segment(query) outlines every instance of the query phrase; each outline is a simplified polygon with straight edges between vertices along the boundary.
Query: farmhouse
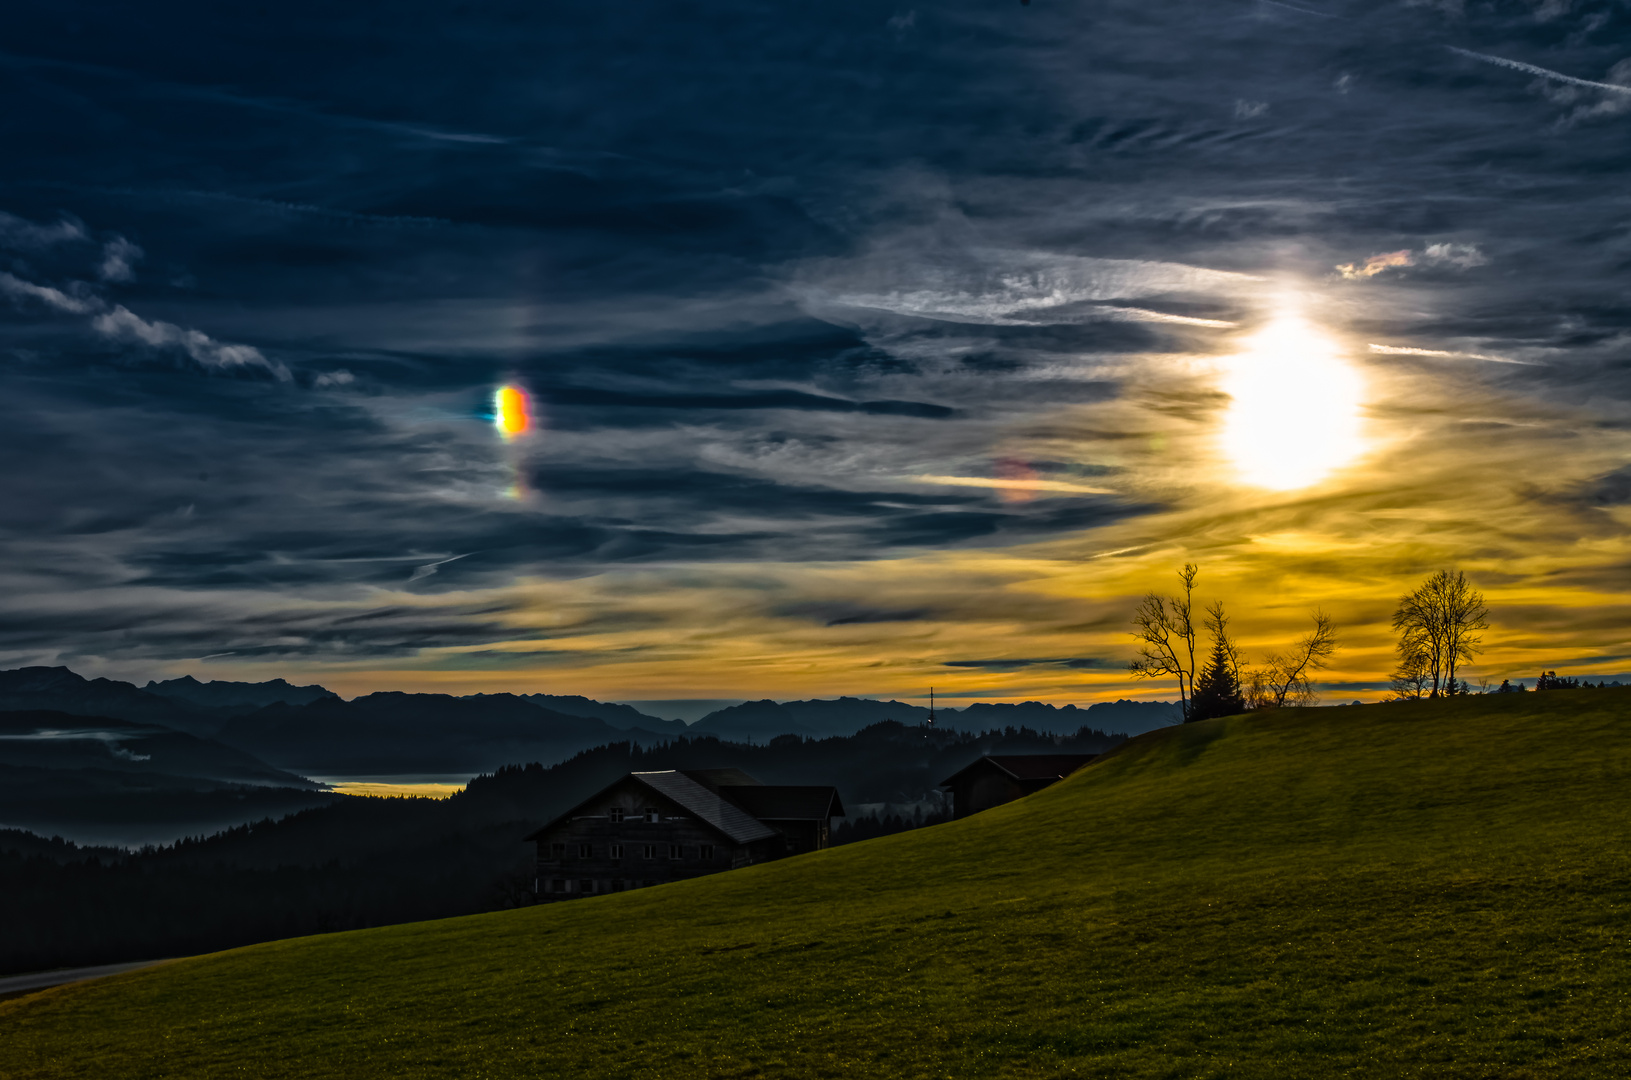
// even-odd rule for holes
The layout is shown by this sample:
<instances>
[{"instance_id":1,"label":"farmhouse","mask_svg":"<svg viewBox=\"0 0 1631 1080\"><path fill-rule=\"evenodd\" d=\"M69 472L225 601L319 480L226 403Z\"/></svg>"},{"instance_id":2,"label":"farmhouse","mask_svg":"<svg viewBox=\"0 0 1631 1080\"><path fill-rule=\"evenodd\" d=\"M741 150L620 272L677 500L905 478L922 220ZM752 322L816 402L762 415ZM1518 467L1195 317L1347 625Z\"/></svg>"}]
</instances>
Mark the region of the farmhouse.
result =
<instances>
[{"instance_id":1,"label":"farmhouse","mask_svg":"<svg viewBox=\"0 0 1631 1080\"><path fill-rule=\"evenodd\" d=\"M704 875L828 846L831 818L845 815L835 787L766 785L739 769L633 772L524 838L537 844L537 875L535 890L540 900L556 900L635 888Z\"/></svg>"},{"instance_id":2,"label":"farmhouse","mask_svg":"<svg viewBox=\"0 0 1631 1080\"><path fill-rule=\"evenodd\" d=\"M954 803L953 818L962 818L1013 800L1052 784L1094 759L1098 755L1078 754L1046 754L1042 755L986 755L940 783L940 787L951 789Z\"/></svg>"}]
</instances>

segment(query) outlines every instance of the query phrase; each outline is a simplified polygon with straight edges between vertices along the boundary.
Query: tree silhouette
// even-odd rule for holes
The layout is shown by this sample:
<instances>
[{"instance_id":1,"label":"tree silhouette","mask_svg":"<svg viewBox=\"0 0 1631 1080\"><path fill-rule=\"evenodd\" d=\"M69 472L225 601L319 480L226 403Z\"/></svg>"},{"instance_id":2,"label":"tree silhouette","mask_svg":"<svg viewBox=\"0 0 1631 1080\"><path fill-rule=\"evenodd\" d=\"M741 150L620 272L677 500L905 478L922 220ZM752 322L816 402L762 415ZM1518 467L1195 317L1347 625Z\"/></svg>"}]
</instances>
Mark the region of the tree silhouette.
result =
<instances>
[{"instance_id":1,"label":"tree silhouette","mask_svg":"<svg viewBox=\"0 0 1631 1080\"><path fill-rule=\"evenodd\" d=\"M1196 630L1193 618L1193 590L1199 568L1187 562L1178 573L1183 589L1182 596L1162 596L1152 592L1146 595L1134 617L1134 636L1140 640L1140 657L1129 664L1129 673L1138 678L1172 677L1177 679L1184 720L1190 719L1190 704L1194 687Z\"/></svg>"},{"instance_id":2,"label":"tree silhouette","mask_svg":"<svg viewBox=\"0 0 1631 1080\"><path fill-rule=\"evenodd\" d=\"M1462 571L1439 570L1415 590L1400 599L1392 620L1392 627L1402 633L1398 647L1402 670L1419 663L1428 676L1429 698L1457 692L1456 668L1460 661L1469 661L1482 649L1479 631L1488 629L1488 610L1482 594L1471 588Z\"/></svg>"},{"instance_id":3,"label":"tree silhouette","mask_svg":"<svg viewBox=\"0 0 1631 1080\"><path fill-rule=\"evenodd\" d=\"M1314 626L1289 653L1269 655L1264 667L1252 671L1246 693L1248 703L1255 709L1280 708L1289 705L1309 706L1317 703L1318 697L1309 678L1312 672L1326 667L1337 646L1332 620L1322 609L1313 613Z\"/></svg>"},{"instance_id":4,"label":"tree silhouette","mask_svg":"<svg viewBox=\"0 0 1631 1080\"><path fill-rule=\"evenodd\" d=\"M1211 635L1213 644L1206 665L1196 680L1188 720L1195 721L1233 715L1247 711L1240 683L1240 658L1235 645L1227 630L1228 621L1222 602L1218 600L1207 609L1206 625Z\"/></svg>"}]
</instances>

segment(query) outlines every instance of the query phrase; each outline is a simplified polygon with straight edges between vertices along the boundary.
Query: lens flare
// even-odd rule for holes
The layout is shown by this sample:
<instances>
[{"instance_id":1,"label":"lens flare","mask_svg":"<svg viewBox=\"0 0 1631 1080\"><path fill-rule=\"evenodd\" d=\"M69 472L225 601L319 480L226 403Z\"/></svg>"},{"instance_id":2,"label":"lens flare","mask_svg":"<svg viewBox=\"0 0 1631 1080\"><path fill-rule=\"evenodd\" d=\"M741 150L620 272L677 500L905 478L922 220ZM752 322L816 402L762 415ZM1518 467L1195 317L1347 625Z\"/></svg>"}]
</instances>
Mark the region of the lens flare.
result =
<instances>
[{"instance_id":1,"label":"lens flare","mask_svg":"<svg viewBox=\"0 0 1631 1080\"><path fill-rule=\"evenodd\" d=\"M1284 314L1251 340L1246 351L1232 359L1222 387L1232 400L1221 432L1224 449L1246 483L1274 490L1290 490L1310 486L1363 453L1360 409L1364 386L1358 373L1338 355L1335 345L1297 316Z\"/></svg>"},{"instance_id":2,"label":"lens flare","mask_svg":"<svg viewBox=\"0 0 1631 1080\"><path fill-rule=\"evenodd\" d=\"M494 398L494 423L501 434L507 439L525 434L531 428L531 417L530 402L524 390L512 385L507 385L496 390Z\"/></svg>"}]
</instances>

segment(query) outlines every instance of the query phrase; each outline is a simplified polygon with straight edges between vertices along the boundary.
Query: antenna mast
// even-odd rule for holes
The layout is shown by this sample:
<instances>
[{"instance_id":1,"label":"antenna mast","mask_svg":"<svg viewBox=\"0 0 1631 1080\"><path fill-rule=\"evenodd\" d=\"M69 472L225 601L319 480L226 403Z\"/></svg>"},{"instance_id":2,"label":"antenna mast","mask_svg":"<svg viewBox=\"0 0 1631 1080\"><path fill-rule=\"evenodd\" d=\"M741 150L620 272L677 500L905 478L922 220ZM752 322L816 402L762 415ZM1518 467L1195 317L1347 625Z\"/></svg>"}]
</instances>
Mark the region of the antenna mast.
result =
<instances>
[{"instance_id":1,"label":"antenna mast","mask_svg":"<svg viewBox=\"0 0 1631 1080\"><path fill-rule=\"evenodd\" d=\"M930 692L931 701L928 720L928 724L931 728L935 724L936 715L934 689L931 685Z\"/></svg>"}]
</instances>

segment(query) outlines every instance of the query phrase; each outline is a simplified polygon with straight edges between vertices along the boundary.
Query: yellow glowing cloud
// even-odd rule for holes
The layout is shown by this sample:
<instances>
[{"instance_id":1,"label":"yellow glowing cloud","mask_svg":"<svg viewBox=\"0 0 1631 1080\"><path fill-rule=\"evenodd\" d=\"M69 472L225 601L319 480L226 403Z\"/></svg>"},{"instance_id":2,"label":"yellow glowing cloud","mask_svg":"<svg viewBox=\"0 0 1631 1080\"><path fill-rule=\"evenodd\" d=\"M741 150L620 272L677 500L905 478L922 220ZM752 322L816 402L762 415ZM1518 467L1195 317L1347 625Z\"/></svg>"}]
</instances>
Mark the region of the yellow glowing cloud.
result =
<instances>
[{"instance_id":1,"label":"yellow glowing cloud","mask_svg":"<svg viewBox=\"0 0 1631 1080\"><path fill-rule=\"evenodd\" d=\"M1359 410L1363 389L1358 373L1337 355L1334 345L1298 317L1285 314L1251 340L1246 351L1232 359L1222 387L1232 400L1222 431L1224 449L1246 483L1275 491L1308 487L1359 456L1363 448Z\"/></svg>"},{"instance_id":2,"label":"yellow glowing cloud","mask_svg":"<svg viewBox=\"0 0 1631 1080\"><path fill-rule=\"evenodd\" d=\"M531 428L530 402L524 390L512 385L506 385L496 391L494 399L494 424L505 438L513 438L526 433Z\"/></svg>"},{"instance_id":3,"label":"yellow glowing cloud","mask_svg":"<svg viewBox=\"0 0 1631 1080\"><path fill-rule=\"evenodd\" d=\"M1361 264L1344 264L1334 267L1345 280L1361 280L1369 278L1389 269L1414 265L1414 257L1410 250L1406 249L1388 253L1372 255Z\"/></svg>"}]
</instances>

